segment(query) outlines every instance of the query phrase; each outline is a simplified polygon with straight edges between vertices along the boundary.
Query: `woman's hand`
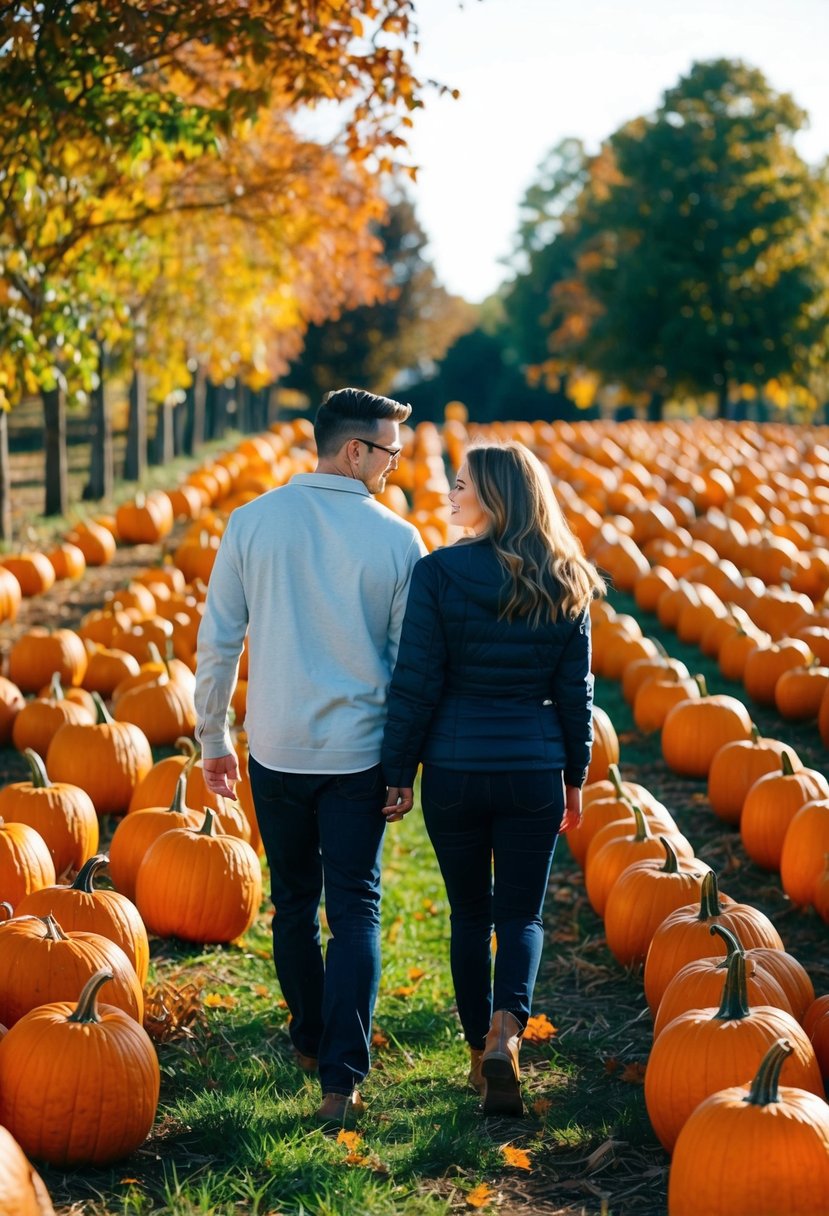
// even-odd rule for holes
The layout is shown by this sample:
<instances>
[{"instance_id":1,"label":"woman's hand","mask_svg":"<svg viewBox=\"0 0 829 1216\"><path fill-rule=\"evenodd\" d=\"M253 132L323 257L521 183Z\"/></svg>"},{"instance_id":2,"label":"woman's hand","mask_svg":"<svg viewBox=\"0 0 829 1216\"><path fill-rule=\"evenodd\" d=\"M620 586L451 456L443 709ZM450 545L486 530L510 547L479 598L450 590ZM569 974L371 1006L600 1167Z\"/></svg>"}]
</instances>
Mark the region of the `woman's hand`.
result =
<instances>
[{"instance_id":1,"label":"woman's hand","mask_svg":"<svg viewBox=\"0 0 829 1216\"><path fill-rule=\"evenodd\" d=\"M582 818L582 796L581 787L565 786L565 809L559 830L560 833L565 833L579 826Z\"/></svg>"},{"instance_id":2,"label":"woman's hand","mask_svg":"<svg viewBox=\"0 0 829 1216\"><path fill-rule=\"evenodd\" d=\"M388 823L400 820L413 808L413 789L409 787L388 787L386 801L382 811Z\"/></svg>"}]
</instances>

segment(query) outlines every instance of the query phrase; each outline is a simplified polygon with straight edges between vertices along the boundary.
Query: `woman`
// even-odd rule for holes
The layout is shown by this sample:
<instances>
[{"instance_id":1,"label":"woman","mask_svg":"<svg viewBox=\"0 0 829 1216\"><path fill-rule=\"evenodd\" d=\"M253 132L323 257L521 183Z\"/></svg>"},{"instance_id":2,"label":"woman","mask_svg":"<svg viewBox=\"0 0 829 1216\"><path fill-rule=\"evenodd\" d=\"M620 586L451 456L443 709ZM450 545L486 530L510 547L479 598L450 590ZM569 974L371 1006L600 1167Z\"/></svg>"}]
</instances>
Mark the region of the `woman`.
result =
<instances>
[{"instance_id":1,"label":"woman","mask_svg":"<svg viewBox=\"0 0 829 1216\"><path fill-rule=\"evenodd\" d=\"M451 909L451 965L459 1015L471 1054L470 1085L481 1094L485 1114L522 1114L518 1059L521 1036L528 1020L543 941L541 913L557 834L578 824L592 741L592 692L589 603L606 588L561 514L545 468L522 443L470 448L450 496L454 524L467 529L471 537L421 559L415 567L388 704L382 761L389 794L384 812L390 821L405 813L419 761L423 762L421 796L426 826L442 872ZM491 951L493 926L498 939L493 982Z\"/></svg>"}]
</instances>

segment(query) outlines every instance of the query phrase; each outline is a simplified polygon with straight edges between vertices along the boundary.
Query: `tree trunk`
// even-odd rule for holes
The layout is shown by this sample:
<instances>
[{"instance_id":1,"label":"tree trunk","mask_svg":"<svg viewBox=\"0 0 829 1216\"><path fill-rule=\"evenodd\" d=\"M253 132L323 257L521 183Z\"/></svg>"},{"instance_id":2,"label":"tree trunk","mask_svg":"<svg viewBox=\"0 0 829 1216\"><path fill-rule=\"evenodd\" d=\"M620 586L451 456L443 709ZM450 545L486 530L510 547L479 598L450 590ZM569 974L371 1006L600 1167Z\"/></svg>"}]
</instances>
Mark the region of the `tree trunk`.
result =
<instances>
[{"instance_id":1,"label":"tree trunk","mask_svg":"<svg viewBox=\"0 0 829 1216\"><path fill-rule=\"evenodd\" d=\"M11 476L9 456L8 431L8 413L0 408L0 541L8 542L12 540L11 496Z\"/></svg>"},{"instance_id":2,"label":"tree trunk","mask_svg":"<svg viewBox=\"0 0 829 1216\"><path fill-rule=\"evenodd\" d=\"M105 400L106 355L102 348L99 361L98 386L93 390L90 402L89 421L90 457L89 478L82 491L82 497L84 501L92 500L111 499L114 488L114 458L112 420Z\"/></svg>"},{"instance_id":3,"label":"tree trunk","mask_svg":"<svg viewBox=\"0 0 829 1216\"><path fill-rule=\"evenodd\" d=\"M68 507L68 463L66 437L66 410L65 397L61 387L43 391L41 395L43 404L45 436L45 516L65 515Z\"/></svg>"},{"instance_id":4,"label":"tree trunk","mask_svg":"<svg viewBox=\"0 0 829 1216\"><path fill-rule=\"evenodd\" d=\"M724 419L728 417L729 395L729 388L727 378L723 376L721 382L717 383L716 389L717 397L717 418Z\"/></svg>"},{"instance_id":5,"label":"tree trunk","mask_svg":"<svg viewBox=\"0 0 829 1216\"><path fill-rule=\"evenodd\" d=\"M142 370L135 366L129 392L129 414L124 474L125 480L140 481L143 477L146 469L147 455L147 400L146 379Z\"/></svg>"},{"instance_id":6,"label":"tree trunk","mask_svg":"<svg viewBox=\"0 0 829 1216\"><path fill-rule=\"evenodd\" d=\"M647 418L649 421L656 422L662 421L664 405L664 395L657 391L651 393L647 408Z\"/></svg>"},{"instance_id":7,"label":"tree trunk","mask_svg":"<svg viewBox=\"0 0 829 1216\"><path fill-rule=\"evenodd\" d=\"M152 449L152 464L157 465L163 465L169 463L174 457L173 411L174 407L171 399L167 398L158 405L156 413L156 427Z\"/></svg>"}]
</instances>

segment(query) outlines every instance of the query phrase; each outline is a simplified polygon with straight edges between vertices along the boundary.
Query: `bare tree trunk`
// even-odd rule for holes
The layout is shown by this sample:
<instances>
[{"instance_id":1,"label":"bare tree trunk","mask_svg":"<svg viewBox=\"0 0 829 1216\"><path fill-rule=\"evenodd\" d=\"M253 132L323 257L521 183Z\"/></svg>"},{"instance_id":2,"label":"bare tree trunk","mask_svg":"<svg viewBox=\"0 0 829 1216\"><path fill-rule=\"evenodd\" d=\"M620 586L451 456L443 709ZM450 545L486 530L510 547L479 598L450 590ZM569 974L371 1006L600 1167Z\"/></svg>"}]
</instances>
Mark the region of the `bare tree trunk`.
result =
<instances>
[{"instance_id":1,"label":"bare tree trunk","mask_svg":"<svg viewBox=\"0 0 829 1216\"><path fill-rule=\"evenodd\" d=\"M114 488L114 456L112 422L105 398L106 355L102 347L99 359L98 384L91 395L89 418L90 450L89 478L81 493L84 501L92 500L111 499Z\"/></svg>"},{"instance_id":2,"label":"bare tree trunk","mask_svg":"<svg viewBox=\"0 0 829 1216\"><path fill-rule=\"evenodd\" d=\"M129 392L129 414L124 474L124 479L132 481L141 481L145 473L147 460L147 396L146 377L137 364L134 370Z\"/></svg>"},{"instance_id":3,"label":"bare tree trunk","mask_svg":"<svg viewBox=\"0 0 829 1216\"><path fill-rule=\"evenodd\" d=\"M155 465L163 465L170 462L174 456L173 412L174 408L172 399L168 397L158 405L156 413L156 427L152 450L152 456L151 463Z\"/></svg>"},{"instance_id":4,"label":"bare tree trunk","mask_svg":"<svg viewBox=\"0 0 829 1216\"><path fill-rule=\"evenodd\" d=\"M0 408L0 541L10 542L12 538L11 496L11 476L9 456L8 429L8 413Z\"/></svg>"},{"instance_id":5,"label":"bare tree trunk","mask_svg":"<svg viewBox=\"0 0 829 1216\"><path fill-rule=\"evenodd\" d=\"M65 396L60 386L42 392L45 438L45 497L44 516L66 515L68 504L68 463L66 437L66 411Z\"/></svg>"}]
</instances>

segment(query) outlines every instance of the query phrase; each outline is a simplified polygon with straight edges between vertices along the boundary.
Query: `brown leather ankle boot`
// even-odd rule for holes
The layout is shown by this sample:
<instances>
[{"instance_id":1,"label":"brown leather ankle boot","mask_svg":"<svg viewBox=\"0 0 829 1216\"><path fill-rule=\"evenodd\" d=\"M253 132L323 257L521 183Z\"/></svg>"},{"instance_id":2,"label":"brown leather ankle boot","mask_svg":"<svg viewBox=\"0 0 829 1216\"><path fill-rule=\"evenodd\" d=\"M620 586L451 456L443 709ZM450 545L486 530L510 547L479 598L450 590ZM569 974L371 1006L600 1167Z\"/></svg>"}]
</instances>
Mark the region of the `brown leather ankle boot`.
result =
<instances>
[{"instance_id":1,"label":"brown leather ankle boot","mask_svg":"<svg viewBox=\"0 0 829 1216\"><path fill-rule=\"evenodd\" d=\"M483 1096L483 1110L485 1114L521 1116L524 1112L519 1083L519 1052L523 1027L509 1011L501 1010L495 1013L487 1036L481 1066L482 1076L485 1082L485 1090Z\"/></svg>"},{"instance_id":2,"label":"brown leather ankle boot","mask_svg":"<svg viewBox=\"0 0 829 1216\"><path fill-rule=\"evenodd\" d=\"M467 1079L467 1086L483 1097L485 1086L485 1082L481 1072L481 1064L484 1053L484 1049L477 1049L470 1047L470 1070Z\"/></svg>"}]
</instances>

